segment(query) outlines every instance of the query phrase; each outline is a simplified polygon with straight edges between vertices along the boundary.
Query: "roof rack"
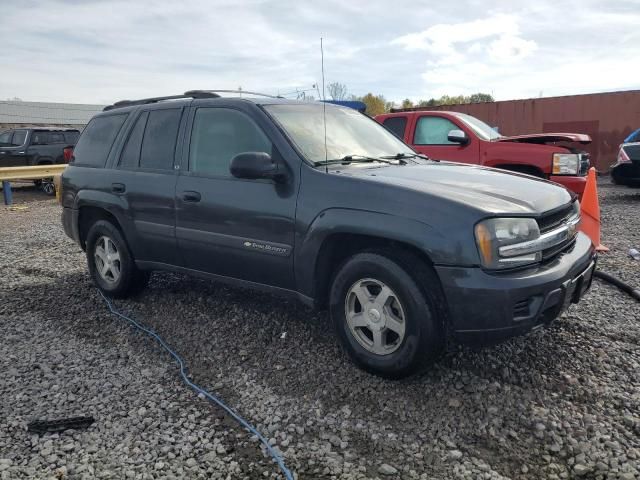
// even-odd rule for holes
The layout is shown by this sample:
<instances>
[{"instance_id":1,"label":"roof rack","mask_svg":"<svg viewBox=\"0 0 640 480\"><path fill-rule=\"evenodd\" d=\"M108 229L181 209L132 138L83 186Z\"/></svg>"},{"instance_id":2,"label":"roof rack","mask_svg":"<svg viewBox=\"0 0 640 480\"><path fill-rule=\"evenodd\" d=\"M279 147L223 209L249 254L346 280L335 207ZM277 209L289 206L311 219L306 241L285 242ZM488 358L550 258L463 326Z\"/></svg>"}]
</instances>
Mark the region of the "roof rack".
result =
<instances>
[{"instance_id":1,"label":"roof rack","mask_svg":"<svg viewBox=\"0 0 640 480\"><path fill-rule=\"evenodd\" d=\"M253 95L271 98L285 98L281 96L277 96L258 92L247 91L243 90L227 90L216 89L212 90L192 90L185 92L185 95L201 95L223 93L232 93ZM193 98L198 98L197 96Z\"/></svg>"},{"instance_id":2,"label":"roof rack","mask_svg":"<svg viewBox=\"0 0 640 480\"><path fill-rule=\"evenodd\" d=\"M221 96L217 93L233 93L254 95L272 98L284 98L284 97L255 92L240 90L190 90L181 95L154 97L137 100L122 100L114 103L103 108L103 111L108 111L113 109L139 105L143 105L155 103L162 101L189 98L199 99L200 98L218 98Z\"/></svg>"},{"instance_id":3,"label":"roof rack","mask_svg":"<svg viewBox=\"0 0 640 480\"><path fill-rule=\"evenodd\" d=\"M137 100L123 100L116 102L112 105L107 106L102 109L104 111L131 106L139 105L143 105L155 103L162 101L169 100L189 98L217 98L220 96L212 92L193 90L180 95L165 96L159 97L154 97Z\"/></svg>"}]
</instances>

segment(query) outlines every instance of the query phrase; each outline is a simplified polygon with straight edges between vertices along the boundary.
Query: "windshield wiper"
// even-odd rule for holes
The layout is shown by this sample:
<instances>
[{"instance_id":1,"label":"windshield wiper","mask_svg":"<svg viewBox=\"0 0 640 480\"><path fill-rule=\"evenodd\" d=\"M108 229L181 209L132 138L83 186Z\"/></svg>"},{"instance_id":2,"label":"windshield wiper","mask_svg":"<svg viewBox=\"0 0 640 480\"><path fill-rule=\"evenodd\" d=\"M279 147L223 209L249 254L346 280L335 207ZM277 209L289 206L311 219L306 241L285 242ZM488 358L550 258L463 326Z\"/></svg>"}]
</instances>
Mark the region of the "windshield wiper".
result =
<instances>
[{"instance_id":1,"label":"windshield wiper","mask_svg":"<svg viewBox=\"0 0 640 480\"><path fill-rule=\"evenodd\" d=\"M377 162L395 165L399 163L402 164L406 164L406 161L402 160L402 158L390 158L382 157L376 158L363 155L355 154L353 155L346 155L339 159L332 159L314 162L314 166L337 164L342 164L346 165L352 163L366 163ZM397 163L389 161L393 159L400 161Z\"/></svg>"},{"instance_id":2,"label":"windshield wiper","mask_svg":"<svg viewBox=\"0 0 640 480\"><path fill-rule=\"evenodd\" d=\"M394 155L384 156L379 157L382 159L396 160L400 160L408 158L420 158L425 160L429 160L438 162L439 160L432 159L429 157L423 154L417 153L409 153L411 154L403 153L402 152Z\"/></svg>"}]
</instances>

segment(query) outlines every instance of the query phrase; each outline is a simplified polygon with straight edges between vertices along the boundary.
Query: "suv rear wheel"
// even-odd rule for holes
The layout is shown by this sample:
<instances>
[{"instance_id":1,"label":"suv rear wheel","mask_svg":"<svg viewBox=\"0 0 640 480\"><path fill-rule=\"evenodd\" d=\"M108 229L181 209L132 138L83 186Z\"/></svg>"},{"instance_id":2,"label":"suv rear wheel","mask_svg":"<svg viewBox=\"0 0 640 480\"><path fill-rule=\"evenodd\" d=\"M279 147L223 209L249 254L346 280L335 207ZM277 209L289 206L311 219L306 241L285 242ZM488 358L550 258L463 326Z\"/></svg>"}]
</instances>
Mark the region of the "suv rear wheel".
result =
<instances>
[{"instance_id":1,"label":"suv rear wheel","mask_svg":"<svg viewBox=\"0 0 640 480\"><path fill-rule=\"evenodd\" d=\"M444 349L443 319L437 307L442 301L439 282L435 273L413 256L383 252L383 253L357 253L343 264L334 278L330 294L330 309L332 320L345 350L360 367L372 373L389 378L401 378L411 374L428 365L438 358ZM420 281L421 289L416 280Z\"/></svg>"},{"instance_id":2,"label":"suv rear wheel","mask_svg":"<svg viewBox=\"0 0 640 480\"><path fill-rule=\"evenodd\" d=\"M105 220L100 220L92 225L87 235L86 246L86 252L89 271L94 283L106 294L113 297L126 297L141 290L147 285L150 276L149 272L142 271L137 268L126 243L117 227Z\"/></svg>"}]
</instances>

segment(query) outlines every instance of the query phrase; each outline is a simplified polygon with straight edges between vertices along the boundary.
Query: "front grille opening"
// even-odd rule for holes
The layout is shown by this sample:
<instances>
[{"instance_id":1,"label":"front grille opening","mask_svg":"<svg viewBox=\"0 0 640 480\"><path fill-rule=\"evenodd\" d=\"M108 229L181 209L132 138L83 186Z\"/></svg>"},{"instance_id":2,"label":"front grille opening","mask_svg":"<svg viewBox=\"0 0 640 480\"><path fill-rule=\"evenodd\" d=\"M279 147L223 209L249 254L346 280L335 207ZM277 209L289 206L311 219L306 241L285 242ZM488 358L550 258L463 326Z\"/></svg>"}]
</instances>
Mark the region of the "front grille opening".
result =
<instances>
[{"instance_id":1,"label":"front grille opening","mask_svg":"<svg viewBox=\"0 0 640 480\"><path fill-rule=\"evenodd\" d=\"M545 233L552 230L556 228L567 221L569 217L573 216L573 205L569 205L562 208L555 212L545 214L537 220L539 228L541 233Z\"/></svg>"},{"instance_id":2,"label":"front grille opening","mask_svg":"<svg viewBox=\"0 0 640 480\"><path fill-rule=\"evenodd\" d=\"M550 260L554 258L558 255L566 252L570 250L574 246L576 239L574 237L562 243L549 248L542 251L542 262Z\"/></svg>"}]
</instances>

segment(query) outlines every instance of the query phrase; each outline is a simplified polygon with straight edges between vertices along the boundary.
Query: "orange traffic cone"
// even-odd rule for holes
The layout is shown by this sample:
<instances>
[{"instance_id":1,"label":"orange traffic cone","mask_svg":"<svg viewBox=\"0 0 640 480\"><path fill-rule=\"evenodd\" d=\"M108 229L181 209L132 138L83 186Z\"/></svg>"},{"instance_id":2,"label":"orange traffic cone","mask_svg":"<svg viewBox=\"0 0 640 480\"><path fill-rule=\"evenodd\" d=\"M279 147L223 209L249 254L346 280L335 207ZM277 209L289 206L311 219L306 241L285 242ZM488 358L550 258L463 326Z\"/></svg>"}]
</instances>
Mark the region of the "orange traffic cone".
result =
<instances>
[{"instance_id":1,"label":"orange traffic cone","mask_svg":"<svg viewBox=\"0 0 640 480\"><path fill-rule=\"evenodd\" d=\"M581 222L579 226L579 230L585 233L591 240L597 252L606 252L610 250L607 247L601 244L600 231L600 210L597 189L597 185L595 168L591 167L588 172L587 180L581 203Z\"/></svg>"}]
</instances>

